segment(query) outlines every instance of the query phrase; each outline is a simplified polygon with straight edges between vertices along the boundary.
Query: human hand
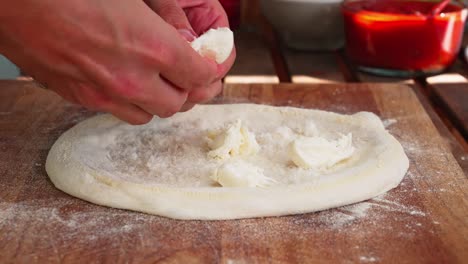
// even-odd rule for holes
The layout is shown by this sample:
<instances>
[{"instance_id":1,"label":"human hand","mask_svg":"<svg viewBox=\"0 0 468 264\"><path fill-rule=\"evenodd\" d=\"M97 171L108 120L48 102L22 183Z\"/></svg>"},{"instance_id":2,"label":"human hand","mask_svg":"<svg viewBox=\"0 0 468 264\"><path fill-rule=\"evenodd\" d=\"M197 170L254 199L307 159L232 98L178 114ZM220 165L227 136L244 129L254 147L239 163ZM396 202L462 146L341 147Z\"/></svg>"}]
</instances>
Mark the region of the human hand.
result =
<instances>
[{"instance_id":1,"label":"human hand","mask_svg":"<svg viewBox=\"0 0 468 264\"><path fill-rule=\"evenodd\" d=\"M212 28L229 27L228 17L218 0L144 0L158 15L175 28L189 41L202 34ZM236 55L235 47L227 60L223 63L217 66L217 78L208 86L204 89L198 89L190 91L186 103L182 110L187 110L197 103L203 102L210 99L222 91L221 77L222 79L233 65Z\"/></svg>"},{"instance_id":2,"label":"human hand","mask_svg":"<svg viewBox=\"0 0 468 264\"><path fill-rule=\"evenodd\" d=\"M0 52L37 80L69 101L80 104L91 109L110 112L119 118L133 124L142 124L150 121L153 115L168 117L180 110L186 101L197 102L205 96L206 92L195 92L210 87L221 78L224 71L222 67L196 53L184 39L180 37L180 33L149 8L143 1L132 1L116 0L111 2L104 0L72 0L59 2L51 0L20 0L16 1L1 1L0 6Z\"/></svg>"}]
</instances>

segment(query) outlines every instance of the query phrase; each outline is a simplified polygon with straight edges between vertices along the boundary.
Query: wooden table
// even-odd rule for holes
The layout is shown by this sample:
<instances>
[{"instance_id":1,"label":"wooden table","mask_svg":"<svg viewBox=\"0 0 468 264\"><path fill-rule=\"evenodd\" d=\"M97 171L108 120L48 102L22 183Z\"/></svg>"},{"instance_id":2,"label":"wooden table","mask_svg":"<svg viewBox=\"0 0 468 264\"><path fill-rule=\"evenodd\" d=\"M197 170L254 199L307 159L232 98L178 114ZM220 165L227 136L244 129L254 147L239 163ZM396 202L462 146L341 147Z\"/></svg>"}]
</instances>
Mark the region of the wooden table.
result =
<instances>
[{"instance_id":1,"label":"wooden table","mask_svg":"<svg viewBox=\"0 0 468 264\"><path fill-rule=\"evenodd\" d=\"M300 215L228 221L179 221L146 214L97 206L70 196L54 188L44 169L45 160L52 143L68 128L95 113L67 103L51 92L39 88L30 81L2 81L0 88L0 263L39 263L299 263L464 263L468 257L468 182L450 149L434 124L435 113L428 114L411 87L400 84L227 84L218 102L250 102L277 105L288 105L347 113L362 111L372 111L380 116L389 130L402 144L410 160L410 168L401 185L386 194L358 204L320 212Z\"/></svg>"}]
</instances>

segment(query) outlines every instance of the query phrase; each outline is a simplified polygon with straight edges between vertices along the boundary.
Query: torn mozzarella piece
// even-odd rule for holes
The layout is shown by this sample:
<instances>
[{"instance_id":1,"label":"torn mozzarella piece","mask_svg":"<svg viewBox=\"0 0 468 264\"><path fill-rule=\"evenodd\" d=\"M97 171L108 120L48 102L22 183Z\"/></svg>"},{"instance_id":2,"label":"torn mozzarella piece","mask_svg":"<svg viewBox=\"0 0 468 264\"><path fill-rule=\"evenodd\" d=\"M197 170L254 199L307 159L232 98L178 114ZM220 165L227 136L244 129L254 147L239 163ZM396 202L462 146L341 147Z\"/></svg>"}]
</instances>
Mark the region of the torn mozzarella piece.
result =
<instances>
[{"instance_id":1,"label":"torn mozzarella piece","mask_svg":"<svg viewBox=\"0 0 468 264\"><path fill-rule=\"evenodd\" d=\"M215 170L215 171L211 177L213 180L217 182L224 187L267 187L277 182L274 179L264 176L263 169L257 167L251 164L241 160L236 160L225 163Z\"/></svg>"},{"instance_id":2,"label":"torn mozzarella piece","mask_svg":"<svg viewBox=\"0 0 468 264\"><path fill-rule=\"evenodd\" d=\"M206 32L191 43L192 48L196 51L201 55L209 58L215 60L219 64L223 63L227 59L231 53L233 49L234 45L234 38L233 33L230 29L226 27L215 29L211 29Z\"/></svg>"},{"instance_id":3,"label":"torn mozzarella piece","mask_svg":"<svg viewBox=\"0 0 468 264\"><path fill-rule=\"evenodd\" d=\"M328 140L322 137L301 137L293 141L290 145L290 158L297 166L306 169L313 169L319 171L325 171L339 162L348 158L351 157L355 150L352 144L352 134L349 133L336 140Z\"/></svg>"},{"instance_id":4,"label":"torn mozzarella piece","mask_svg":"<svg viewBox=\"0 0 468 264\"><path fill-rule=\"evenodd\" d=\"M236 156L246 156L256 154L260 148L255 138L255 135L249 131L246 127L242 125L242 121L239 119L232 124L228 126L225 130L218 133L212 133L208 135L209 142L207 143L212 150L208 152L208 156L211 158L223 160Z\"/></svg>"}]
</instances>

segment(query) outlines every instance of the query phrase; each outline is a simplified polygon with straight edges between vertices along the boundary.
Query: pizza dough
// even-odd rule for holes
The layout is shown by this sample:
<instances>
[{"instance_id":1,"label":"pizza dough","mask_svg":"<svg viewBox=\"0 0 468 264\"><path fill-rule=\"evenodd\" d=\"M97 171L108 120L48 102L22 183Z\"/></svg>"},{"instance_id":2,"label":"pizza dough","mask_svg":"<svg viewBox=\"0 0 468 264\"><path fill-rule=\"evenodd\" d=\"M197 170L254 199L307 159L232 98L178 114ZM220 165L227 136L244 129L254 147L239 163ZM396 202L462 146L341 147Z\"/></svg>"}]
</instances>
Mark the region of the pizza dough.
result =
<instances>
[{"instance_id":1,"label":"pizza dough","mask_svg":"<svg viewBox=\"0 0 468 264\"><path fill-rule=\"evenodd\" d=\"M188 112L179 113L168 119L155 118L147 125L131 126L109 115L100 115L80 123L63 134L52 147L47 158L46 171L56 187L72 195L97 204L149 213L179 219L232 219L305 213L336 207L369 199L396 187L405 175L409 165L408 159L398 141L386 131L380 119L372 113L362 112L350 116L316 110L248 104L200 105ZM209 155L220 149L219 153Z\"/></svg>"}]
</instances>

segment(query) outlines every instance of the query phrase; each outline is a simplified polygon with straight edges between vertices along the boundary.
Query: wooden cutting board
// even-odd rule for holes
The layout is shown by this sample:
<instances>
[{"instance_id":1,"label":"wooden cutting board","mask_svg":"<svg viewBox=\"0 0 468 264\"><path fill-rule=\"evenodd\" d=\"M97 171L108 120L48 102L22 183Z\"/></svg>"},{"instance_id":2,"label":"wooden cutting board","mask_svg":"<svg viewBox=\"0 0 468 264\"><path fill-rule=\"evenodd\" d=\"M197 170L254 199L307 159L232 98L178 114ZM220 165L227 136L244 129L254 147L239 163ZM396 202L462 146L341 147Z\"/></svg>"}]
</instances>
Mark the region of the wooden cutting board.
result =
<instances>
[{"instance_id":1,"label":"wooden cutting board","mask_svg":"<svg viewBox=\"0 0 468 264\"><path fill-rule=\"evenodd\" d=\"M76 263L106 262L111 263L321 263L466 263L468 256L468 181L410 88L403 85L378 84L296 85L227 85L223 95L216 102L251 102L276 105L288 105L347 113L362 111L372 111L381 117L390 131L403 145L411 163L409 171L400 186L381 196L358 204L320 212L301 215L229 221L180 221L139 213L97 206L70 196L54 188L44 169L46 156L51 146L60 134L78 122L95 114L82 108L66 103L51 92L35 87L32 82L0 82L0 262L45 263L67 262Z\"/></svg>"}]
</instances>

